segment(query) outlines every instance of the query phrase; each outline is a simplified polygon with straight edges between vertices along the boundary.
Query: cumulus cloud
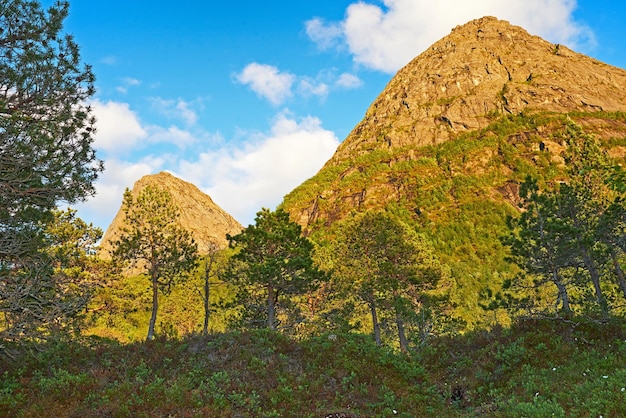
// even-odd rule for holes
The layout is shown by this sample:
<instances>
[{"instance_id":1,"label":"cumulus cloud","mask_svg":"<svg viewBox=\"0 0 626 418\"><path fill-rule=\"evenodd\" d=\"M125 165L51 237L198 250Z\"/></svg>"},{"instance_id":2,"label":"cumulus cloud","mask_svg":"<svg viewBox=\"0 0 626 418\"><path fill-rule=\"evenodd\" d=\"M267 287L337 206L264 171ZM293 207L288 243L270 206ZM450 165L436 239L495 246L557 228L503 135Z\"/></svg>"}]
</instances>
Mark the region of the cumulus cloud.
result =
<instances>
[{"instance_id":1,"label":"cumulus cloud","mask_svg":"<svg viewBox=\"0 0 626 418\"><path fill-rule=\"evenodd\" d=\"M342 73L335 82L336 86L343 89L354 89L362 86L363 82L358 76L348 73Z\"/></svg>"},{"instance_id":2,"label":"cumulus cloud","mask_svg":"<svg viewBox=\"0 0 626 418\"><path fill-rule=\"evenodd\" d=\"M146 142L152 144L170 144L179 149L184 149L198 142L197 134L195 134L189 131L176 126L164 127L153 125L146 127L149 133Z\"/></svg>"},{"instance_id":3,"label":"cumulus cloud","mask_svg":"<svg viewBox=\"0 0 626 418\"><path fill-rule=\"evenodd\" d=\"M328 23L320 18L313 18L305 23L306 32L310 39L311 39L317 44L320 49L325 50L338 46L342 37L343 31L341 23Z\"/></svg>"},{"instance_id":4,"label":"cumulus cloud","mask_svg":"<svg viewBox=\"0 0 626 418\"><path fill-rule=\"evenodd\" d=\"M212 197L214 201L243 224L253 223L255 213L263 207L275 208L285 195L308 178L314 175L333 154L339 144L339 140L333 132L323 128L321 121L314 117L296 118L287 111L280 112L274 119L268 132L248 131L239 132L235 141L227 141L218 134L211 134L201 130L191 131L174 127L142 125L127 104L112 102L102 103L94 101L94 109L102 127L96 139L97 148L104 151L105 170L95 183L96 195L76 207L81 218L103 228L108 226L120 207L124 190L144 175L166 170L196 185ZM152 144L149 149L150 153L139 155L133 152L147 144ZM163 147L155 147L156 143L177 145L168 154Z\"/></svg>"},{"instance_id":5,"label":"cumulus cloud","mask_svg":"<svg viewBox=\"0 0 626 418\"><path fill-rule=\"evenodd\" d=\"M147 137L148 133L142 126L136 113L132 111L127 103L122 103L110 101L106 103L96 100L91 103L96 120L97 131L95 137L94 147L98 150L106 152L109 155L116 155L125 153L137 145L137 142Z\"/></svg>"},{"instance_id":6,"label":"cumulus cloud","mask_svg":"<svg viewBox=\"0 0 626 418\"><path fill-rule=\"evenodd\" d=\"M280 105L296 94L300 97L308 98L317 97L323 100L329 95L332 90L340 89L342 90L358 88L362 85L362 81L356 76L348 73L343 73L337 76L335 70L322 70L315 77L299 76L286 72L282 72L276 67L264 64L252 63L245 67L243 71L235 76L235 80L240 83L249 85L252 90L275 105Z\"/></svg>"},{"instance_id":7,"label":"cumulus cloud","mask_svg":"<svg viewBox=\"0 0 626 418\"><path fill-rule=\"evenodd\" d=\"M196 160L182 162L177 170L181 177L191 181L207 193L224 209L245 225L253 222L255 213L263 207L275 208L285 195L308 178L315 174L332 155L340 142L334 133L323 128L319 119L308 116L297 121L287 113L281 113L275 119L269 133L250 133L247 140L243 144L235 146L226 146L218 150L202 152Z\"/></svg>"},{"instance_id":8,"label":"cumulus cloud","mask_svg":"<svg viewBox=\"0 0 626 418\"><path fill-rule=\"evenodd\" d=\"M320 82L307 77L305 77L299 81L298 89L299 93L306 97L312 96L316 96L324 98L328 95L329 91L329 86L324 82Z\"/></svg>"},{"instance_id":9,"label":"cumulus cloud","mask_svg":"<svg viewBox=\"0 0 626 418\"><path fill-rule=\"evenodd\" d=\"M193 125L198 121L198 116L196 112L193 108L196 104L180 99L174 100L157 97L151 99L152 105L157 111L168 118L182 121L185 125Z\"/></svg>"},{"instance_id":10,"label":"cumulus cloud","mask_svg":"<svg viewBox=\"0 0 626 418\"><path fill-rule=\"evenodd\" d=\"M280 72L278 68L270 65L253 62L247 65L241 73L235 75L235 79L240 83L249 86L256 94L265 99L274 105L280 105L287 99L292 96L291 88L296 79L294 75L288 72Z\"/></svg>"},{"instance_id":11,"label":"cumulus cloud","mask_svg":"<svg viewBox=\"0 0 626 418\"><path fill-rule=\"evenodd\" d=\"M396 71L438 39L448 34L453 27L473 19L488 15L492 15L524 27L530 32L543 37L552 42L566 44L575 49L581 47L592 45L594 41L593 34L588 27L574 19L573 13L576 8L576 0L511 0L504 2L497 0L477 0L470 2L463 0L383 0L383 6L361 1L348 6L344 20L340 22L326 22L317 17L306 22L306 33L322 50L342 43L353 56L355 62L369 68L391 73Z\"/></svg>"}]
</instances>

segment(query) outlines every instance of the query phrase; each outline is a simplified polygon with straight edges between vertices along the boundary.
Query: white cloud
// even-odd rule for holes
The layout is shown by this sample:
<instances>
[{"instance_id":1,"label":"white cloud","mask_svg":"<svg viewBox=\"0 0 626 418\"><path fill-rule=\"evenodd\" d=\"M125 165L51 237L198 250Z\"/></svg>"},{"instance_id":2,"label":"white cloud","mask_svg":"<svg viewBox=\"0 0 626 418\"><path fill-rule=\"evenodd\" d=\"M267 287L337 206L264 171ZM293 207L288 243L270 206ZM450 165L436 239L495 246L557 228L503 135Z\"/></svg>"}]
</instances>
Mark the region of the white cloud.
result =
<instances>
[{"instance_id":1,"label":"white cloud","mask_svg":"<svg viewBox=\"0 0 626 418\"><path fill-rule=\"evenodd\" d=\"M281 113L276 117L270 132L266 134L250 133L248 141L239 146L232 146L202 153L197 160L181 162L178 170L181 176L197 185L212 197L216 203L245 225L253 222L255 213L263 207L275 208L285 195L308 178L315 174L332 155L339 143L334 133L323 128L319 119L312 117L307 117L297 121L286 113Z\"/></svg>"},{"instance_id":2,"label":"white cloud","mask_svg":"<svg viewBox=\"0 0 626 418\"><path fill-rule=\"evenodd\" d=\"M298 89L299 93L306 97L311 96L317 96L321 98L325 98L329 92L329 87L326 83L317 81L307 77L303 77L299 82Z\"/></svg>"},{"instance_id":3,"label":"white cloud","mask_svg":"<svg viewBox=\"0 0 626 418\"><path fill-rule=\"evenodd\" d=\"M532 33L543 37L552 42L567 44L574 49L594 42L593 35L589 28L573 19L573 13L576 8L576 0L510 0L505 2L498 0L477 0L470 2L463 0L383 0L384 7L364 2L353 3L346 9L346 16L343 21L327 23L317 18L311 20L306 23L307 34L320 48L325 49L338 44L340 38L353 56L355 62L370 68L391 73L395 72L437 40L447 34L455 26L486 15L492 15L523 27Z\"/></svg>"},{"instance_id":4,"label":"white cloud","mask_svg":"<svg viewBox=\"0 0 626 418\"><path fill-rule=\"evenodd\" d=\"M342 73L335 82L336 86L343 89L354 89L362 86L363 82L360 78L355 75L348 73Z\"/></svg>"},{"instance_id":5,"label":"white cloud","mask_svg":"<svg viewBox=\"0 0 626 418\"><path fill-rule=\"evenodd\" d=\"M171 126L167 128L154 125L152 125L147 127L149 134L146 142L152 144L160 143L163 144L171 144L180 149L184 149L187 148L193 144L198 142L198 138L191 132L175 126Z\"/></svg>"},{"instance_id":6,"label":"white cloud","mask_svg":"<svg viewBox=\"0 0 626 418\"><path fill-rule=\"evenodd\" d=\"M93 105L101 130L96 139L96 148L104 151L105 169L95 184L96 196L76 206L81 218L103 228L108 226L120 207L124 190L144 175L167 170L196 185L212 197L217 204L244 224L253 222L255 214L262 207L276 208L286 194L317 172L335 151L339 141L334 133L323 128L321 121L314 117L295 118L285 110L276 116L268 132L248 131L239 132L236 141L226 141L218 134L211 134L200 130L190 131L171 126L142 125L126 103L94 101ZM149 155L138 156L136 151L149 145ZM156 147L156 144L175 144L175 148Z\"/></svg>"},{"instance_id":7,"label":"white cloud","mask_svg":"<svg viewBox=\"0 0 626 418\"><path fill-rule=\"evenodd\" d=\"M251 63L240 73L234 77L238 82L249 85L252 90L275 105L280 105L287 99L294 96L294 90L298 96L306 98L314 96L324 100L333 89L353 89L361 86L362 82L357 76L347 73L343 73L337 76L334 70L322 70L315 77L299 76L286 72L282 72L276 67L263 64Z\"/></svg>"},{"instance_id":8,"label":"white cloud","mask_svg":"<svg viewBox=\"0 0 626 418\"><path fill-rule=\"evenodd\" d=\"M106 103L96 100L91 103L96 120L96 130L94 146L97 150L105 151L108 155L116 155L124 153L135 147L139 140L146 138L147 132L142 126L135 112L131 111L127 103L123 103L110 101Z\"/></svg>"},{"instance_id":9,"label":"white cloud","mask_svg":"<svg viewBox=\"0 0 626 418\"><path fill-rule=\"evenodd\" d=\"M159 113L171 119L177 119L182 121L187 125L194 125L198 119L198 114L191 108L196 104L180 99L174 100L157 97L151 99L152 105Z\"/></svg>"},{"instance_id":10,"label":"white cloud","mask_svg":"<svg viewBox=\"0 0 626 418\"><path fill-rule=\"evenodd\" d=\"M124 77L122 80L125 85L130 86L139 86L141 83L141 81L137 79L130 77Z\"/></svg>"},{"instance_id":11,"label":"white cloud","mask_svg":"<svg viewBox=\"0 0 626 418\"><path fill-rule=\"evenodd\" d=\"M127 93L129 88L131 87L135 87L141 85L141 81L137 79L129 77L124 77L122 80L122 84L123 85L115 87L117 91L123 94Z\"/></svg>"},{"instance_id":12,"label":"white cloud","mask_svg":"<svg viewBox=\"0 0 626 418\"><path fill-rule=\"evenodd\" d=\"M322 18L313 18L305 23L307 35L317 44L320 49L325 50L339 45L340 42L343 35L342 25L338 23L327 24Z\"/></svg>"},{"instance_id":13,"label":"white cloud","mask_svg":"<svg viewBox=\"0 0 626 418\"><path fill-rule=\"evenodd\" d=\"M280 105L287 99L292 96L291 88L296 79L293 74L286 72L280 72L278 68L274 66L253 62L245 67L241 73L235 75L235 79L240 83L248 86L261 97L266 99L275 105Z\"/></svg>"}]
</instances>

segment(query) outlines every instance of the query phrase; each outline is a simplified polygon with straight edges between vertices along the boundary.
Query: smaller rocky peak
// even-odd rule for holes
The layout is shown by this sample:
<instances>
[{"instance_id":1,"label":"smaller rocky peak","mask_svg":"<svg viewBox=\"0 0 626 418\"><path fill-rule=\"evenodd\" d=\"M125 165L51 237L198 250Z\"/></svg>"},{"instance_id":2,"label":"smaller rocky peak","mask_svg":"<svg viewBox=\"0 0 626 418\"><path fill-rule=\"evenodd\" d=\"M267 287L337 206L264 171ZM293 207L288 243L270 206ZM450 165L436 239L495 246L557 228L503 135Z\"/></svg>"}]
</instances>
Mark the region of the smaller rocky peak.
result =
<instances>
[{"instance_id":1,"label":"smaller rocky peak","mask_svg":"<svg viewBox=\"0 0 626 418\"><path fill-rule=\"evenodd\" d=\"M147 175L142 177L134 183L131 193L136 197L146 187L150 185L166 190L170 193L175 204L180 210L179 222L182 227L190 232L196 243L201 254L205 254L215 245L221 248L227 247L228 242L226 238L226 234L235 235L243 229L240 223L215 203L210 197L195 186L167 172L161 172L157 174ZM104 234L100 247L100 254L103 258L107 258L114 241L118 239L121 229L125 224L125 216L121 206L113 221Z\"/></svg>"}]
</instances>

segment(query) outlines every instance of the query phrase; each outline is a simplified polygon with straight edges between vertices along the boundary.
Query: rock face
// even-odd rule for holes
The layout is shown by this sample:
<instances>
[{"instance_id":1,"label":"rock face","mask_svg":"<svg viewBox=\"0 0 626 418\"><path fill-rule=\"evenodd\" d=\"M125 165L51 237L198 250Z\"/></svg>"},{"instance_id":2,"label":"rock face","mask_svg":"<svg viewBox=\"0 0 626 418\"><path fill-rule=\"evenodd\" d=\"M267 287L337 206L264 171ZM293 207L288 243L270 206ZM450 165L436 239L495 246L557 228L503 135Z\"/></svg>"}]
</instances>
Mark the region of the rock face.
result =
<instances>
[{"instance_id":1,"label":"rock face","mask_svg":"<svg viewBox=\"0 0 626 418\"><path fill-rule=\"evenodd\" d=\"M438 41L398 72L368 110L365 117L340 146L328 164L333 165L344 160L376 149L441 143L465 131L475 130L486 126L493 114L517 114L528 108L561 113L575 111L616 111L626 109L626 71L603 63L575 52L561 45L552 44L518 27L492 17L485 17L454 28L449 35Z\"/></svg>"},{"instance_id":2,"label":"rock face","mask_svg":"<svg viewBox=\"0 0 626 418\"><path fill-rule=\"evenodd\" d=\"M577 115L576 123L601 139L626 138L626 120L608 117L609 112L626 112L626 71L606 64L529 34L523 29L492 17L485 17L455 28L451 33L434 44L397 73L367 111L365 117L353 130L318 174L286 196L283 205L306 231L329 225L351 212L383 207L389 202L402 202L410 212L416 211L423 188L439 189L441 184L430 184L429 178L445 173L449 182L458 174L490 175L496 180L486 194L514 205L517 179L511 174L519 169L502 161L502 150L494 147L466 157L454 171L444 160L435 158L423 150L428 146L441 146L465 135L471 135L506 116L561 114ZM550 153L546 164L563 163L560 152L565 148L554 131L557 127L549 125L525 129L503 139L533 165L540 156L531 156L536 150ZM626 156L626 148L619 146L608 151L615 156ZM454 189L444 197L455 201Z\"/></svg>"},{"instance_id":3,"label":"rock face","mask_svg":"<svg viewBox=\"0 0 626 418\"><path fill-rule=\"evenodd\" d=\"M147 185L153 185L167 190L172 196L173 200L178 207L181 215L179 221L182 227L189 231L196 242L200 253L206 255L212 243L216 243L219 247L225 247L227 243L226 234L234 235L242 231L242 226L231 216L213 202L211 198L192 184L184 181L166 172L162 172L158 174L144 176L135 183L132 190L133 195L137 196ZM120 229L124 223L124 214L121 207L104 235L100 248L101 257L107 258L113 242L118 238Z\"/></svg>"}]
</instances>

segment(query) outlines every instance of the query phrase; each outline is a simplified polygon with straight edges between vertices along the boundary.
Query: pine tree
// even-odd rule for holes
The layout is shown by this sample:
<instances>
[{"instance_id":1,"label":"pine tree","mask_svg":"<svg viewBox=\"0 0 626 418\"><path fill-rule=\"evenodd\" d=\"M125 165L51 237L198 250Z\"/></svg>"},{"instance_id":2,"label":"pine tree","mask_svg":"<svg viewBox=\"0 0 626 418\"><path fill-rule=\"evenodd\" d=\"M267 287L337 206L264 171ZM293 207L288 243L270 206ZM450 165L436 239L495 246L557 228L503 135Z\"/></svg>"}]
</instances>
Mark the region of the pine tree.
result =
<instances>
[{"instance_id":1,"label":"pine tree","mask_svg":"<svg viewBox=\"0 0 626 418\"><path fill-rule=\"evenodd\" d=\"M521 267L525 272L535 277L534 287L540 288L550 283L556 287L557 293L556 301L557 311L561 311L568 316L572 313L569 290L572 281L567 275L567 271L576 267L578 262L572 247L574 240L575 233L570 223L562 215L558 200L553 193L545 192L540 192L537 182L531 178L527 178L520 188L520 195L524 200L524 211L519 219L509 219L512 234L505 241L511 248L511 260ZM523 276L517 278L518 286L523 287Z\"/></svg>"},{"instance_id":2,"label":"pine tree","mask_svg":"<svg viewBox=\"0 0 626 418\"><path fill-rule=\"evenodd\" d=\"M253 312L253 304L246 306L252 316L265 317L265 323L269 329L276 330L279 324L278 310L290 302L289 298L302 295L314 290L324 278L324 274L314 267L311 255L313 248L312 243L302 235L300 226L289 219L289 214L280 208L273 212L264 207L256 216L254 225L250 225L239 234L227 237L230 245L236 252L230 260L228 268L222 276L224 280L239 285L242 292L240 296L245 297L255 294L263 294L265 300L263 312Z\"/></svg>"},{"instance_id":3,"label":"pine tree","mask_svg":"<svg viewBox=\"0 0 626 418\"><path fill-rule=\"evenodd\" d=\"M68 2L58 1L45 12L37 1L15 0L0 3L0 310L8 314L14 323L24 323L23 319L31 318L30 331L45 328L48 316L38 313L39 306L47 306L55 285L50 260L42 250L46 243L45 225L54 221L53 210L59 202L77 202L94 193L93 183L102 167L92 147L95 121L90 108L85 103L94 93L94 77L89 66L82 63L77 45L71 36L62 34L63 21L68 15ZM14 332L13 337L29 336L22 332Z\"/></svg>"},{"instance_id":4,"label":"pine tree","mask_svg":"<svg viewBox=\"0 0 626 418\"><path fill-rule=\"evenodd\" d=\"M427 291L433 289L441 279L447 275L446 270L437 260L428 241L413 229L384 212L367 212L347 221L340 230L335 245L335 266L334 273L343 284L344 291L355 293L367 305L371 315L375 343L381 345L379 313L387 313L393 317L396 325L400 348L404 351L408 351L408 341L405 328L405 322L424 306Z\"/></svg>"},{"instance_id":5,"label":"pine tree","mask_svg":"<svg viewBox=\"0 0 626 418\"><path fill-rule=\"evenodd\" d=\"M125 223L120 232L120 236L111 252L112 259L123 266L129 265L141 269L147 274L150 281L152 293L152 310L147 337L150 341L154 336L158 307L158 292L167 294L176 281L184 278L197 264L197 246L188 232L177 223L180 213L169 192L148 184L135 199L130 190L126 189L123 204Z\"/></svg>"}]
</instances>

